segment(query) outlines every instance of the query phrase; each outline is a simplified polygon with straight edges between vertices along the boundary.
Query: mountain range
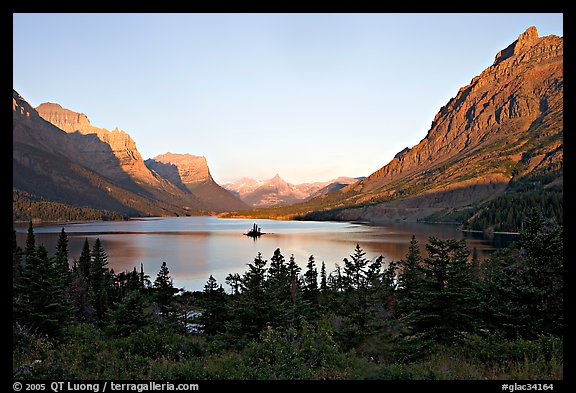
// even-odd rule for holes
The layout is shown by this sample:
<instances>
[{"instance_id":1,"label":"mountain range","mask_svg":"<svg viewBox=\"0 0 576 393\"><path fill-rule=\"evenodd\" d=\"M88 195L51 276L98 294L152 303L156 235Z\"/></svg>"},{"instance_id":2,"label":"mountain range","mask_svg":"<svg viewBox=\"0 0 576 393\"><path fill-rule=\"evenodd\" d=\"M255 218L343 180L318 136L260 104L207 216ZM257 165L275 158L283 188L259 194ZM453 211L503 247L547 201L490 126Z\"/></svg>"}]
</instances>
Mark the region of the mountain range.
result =
<instances>
[{"instance_id":1,"label":"mountain range","mask_svg":"<svg viewBox=\"0 0 576 393\"><path fill-rule=\"evenodd\" d=\"M314 197L338 190L363 178L340 177L332 180L323 182L305 183L294 185L285 181L278 174L272 178L265 180L256 180L244 177L232 183L224 184L223 187L249 205L255 208L285 205L289 205L300 202L306 201Z\"/></svg>"},{"instance_id":2,"label":"mountain range","mask_svg":"<svg viewBox=\"0 0 576 393\"><path fill-rule=\"evenodd\" d=\"M136 144L126 132L117 129L110 131L92 126L85 115L48 102L33 109L17 92L13 91L13 184L15 199L32 197L37 199L116 212L132 216L209 214L220 213L226 216L257 216L261 217L373 221L404 220L411 221L431 219L441 221L481 214L481 208L497 202L507 195L553 191L562 195L563 183L563 38L553 35L539 37L536 27L530 27L508 46L496 54L493 64L476 76L438 111L425 137L416 145L398 152L391 161L369 176L361 179L339 178L329 182L292 185L278 176L261 182L248 178L221 187L213 181L205 157L168 153L144 161L136 148Z\"/></svg>"},{"instance_id":3,"label":"mountain range","mask_svg":"<svg viewBox=\"0 0 576 393\"><path fill-rule=\"evenodd\" d=\"M116 212L129 216L154 216L210 214L249 207L215 183L210 174L205 158L189 155L176 155L168 153L145 162L138 151L134 140L124 131L116 129L111 131L91 125L86 115L66 109L55 103L44 103L33 109L17 92L13 90L13 187L18 196L26 195L35 199Z\"/></svg>"},{"instance_id":4,"label":"mountain range","mask_svg":"<svg viewBox=\"0 0 576 393\"><path fill-rule=\"evenodd\" d=\"M394 220L416 221L432 218L437 222L479 214L478 208L506 195L553 190L562 194L563 184L563 38L554 35L539 37L537 29L531 26L511 44L496 54L493 64L475 77L441 108L434 118L427 134L417 145L402 150L387 164L363 180L340 189L286 209L252 212L260 217L271 217L338 220L357 220L379 222Z\"/></svg>"}]
</instances>

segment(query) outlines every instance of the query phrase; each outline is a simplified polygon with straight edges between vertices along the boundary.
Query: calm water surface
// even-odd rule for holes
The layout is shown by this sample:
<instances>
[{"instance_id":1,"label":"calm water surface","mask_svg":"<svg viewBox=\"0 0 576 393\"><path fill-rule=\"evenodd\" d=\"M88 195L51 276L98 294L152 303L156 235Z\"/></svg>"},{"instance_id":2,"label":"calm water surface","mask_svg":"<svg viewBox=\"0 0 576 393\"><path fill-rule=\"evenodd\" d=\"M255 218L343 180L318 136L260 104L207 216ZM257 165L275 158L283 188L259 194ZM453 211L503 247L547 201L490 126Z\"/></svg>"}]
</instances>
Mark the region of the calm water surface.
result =
<instances>
[{"instance_id":1,"label":"calm water surface","mask_svg":"<svg viewBox=\"0 0 576 393\"><path fill-rule=\"evenodd\" d=\"M512 240L508 237L485 238L480 234L466 234L458 230L455 225L415 223L401 223L384 226L373 226L344 222L317 222L240 219L222 219L214 217L176 217L172 218L149 218L115 222L87 222L41 225L33 227L37 244L44 243L50 255L54 254L59 233L64 227L69 239L70 261L78 259L85 237L93 247L95 239L99 238L108 256L109 266L116 272L131 271L135 266L139 272L141 262L147 274L154 280L163 261L166 261L175 285L192 291L201 290L211 274L229 291L224 279L230 273L244 273L259 251L265 260L269 260L276 248L280 248L286 260L293 254L298 265L304 269L310 255L314 256L319 272L322 261L326 264L327 274L335 269L335 264L343 265L342 259L353 253L357 243L366 251L366 258L373 259L380 255L385 256L384 263L403 258L406 254L411 237L415 235L421 246L422 254L426 255L424 246L431 235L442 239L465 238L470 250L476 248L480 258L484 258L497 248L506 245ZM256 223L266 234L255 240L244 235ZM16 227L18 244L24 249L27 225Z\"/></svg>"}]
</instances>

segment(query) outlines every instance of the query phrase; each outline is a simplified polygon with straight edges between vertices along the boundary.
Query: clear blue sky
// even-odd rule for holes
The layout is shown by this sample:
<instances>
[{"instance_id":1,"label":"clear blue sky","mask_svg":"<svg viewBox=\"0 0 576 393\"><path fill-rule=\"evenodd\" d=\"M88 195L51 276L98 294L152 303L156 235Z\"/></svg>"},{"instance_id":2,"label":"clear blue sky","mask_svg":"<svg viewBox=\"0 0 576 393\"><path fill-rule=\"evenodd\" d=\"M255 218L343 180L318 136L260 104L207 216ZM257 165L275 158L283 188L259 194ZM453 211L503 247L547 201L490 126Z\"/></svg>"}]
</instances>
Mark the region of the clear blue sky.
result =
<instances>
[{"instance_id":1,"label":"clear blue sky","mask_svg":"<svg viewBox=\"0 0 576 393\"><path fill-rule=\"evenodd\" d=\"M13 88L34 107L44 102L56 102L66 108L86 114L94 126L110 129L117 127L130 133L145 160L166 152L206 155L214 179L221 184L246 176L262 180L278 174L291 183L328 180L340 176L367 176L389 162L403 147L412 147L424 138L437 111L476 75L491 65L497 52L510 44L529 26L536 25L540 36L552 34L563 36L563 14L554 13L417 14L307 13L127 14L13 14Z\"/></svg>"}]
</instances>

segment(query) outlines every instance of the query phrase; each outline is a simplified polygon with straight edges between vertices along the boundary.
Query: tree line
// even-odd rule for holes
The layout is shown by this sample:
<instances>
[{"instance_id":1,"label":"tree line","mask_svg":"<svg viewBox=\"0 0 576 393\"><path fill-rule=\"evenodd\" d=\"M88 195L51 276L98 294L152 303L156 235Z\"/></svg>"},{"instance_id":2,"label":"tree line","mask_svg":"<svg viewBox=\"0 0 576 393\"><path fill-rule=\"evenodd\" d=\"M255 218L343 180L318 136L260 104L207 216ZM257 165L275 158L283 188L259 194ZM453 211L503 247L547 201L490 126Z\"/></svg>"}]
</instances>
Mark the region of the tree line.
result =
<instances>
[{"instance_id":1,"label":"tree line","mask_svg":"<svg viewBox=\"0 0 576 393\"><path fill-rule=\"evenodd\" d=\"M26 221L38 219L45 221L64 221L87 220L124 220L127 216L113 211L96 209L88 207L73 206L68 204L47 200L17 189L13 189L13 220L18 221Z\"/></svg>"},{"instance_id":2,"label":"tree line","mask_svg":"<svg viewBox=\"0 0 576 393\"><path fill-rule=\"evenodd\" d=\"M230 273L222 284L210 275L202 291L188 292L174 287L167 263L163 262L153 282L143 269L116 273L108 267L107 256L98 238L91 247L86 239L79 259L69 264L66 232L61 231L55 255L50 258L44 246L36 244L31 223L24 250L13 239L14 374L21 377L54 376L54 365L47 362L35 371L28 367L41 337L69 350L72 332L87 326L107 341L119 343L113 351L138 338L141 347L134 347L118 359L124 359L142 351L153 351L141 340L144 334L152 342L177 337L148 357L142 354L132 360L143 367L136 376L150 375L189 378L200 376L215 378L224 368L238 378L296 379L357 377L354 365L383 377L390 375L393 364L407 365L420 361L442 349L475 346L475 356L485 356L501 365L527 355L536 346L549 361L553 354L557 357L563 334L563 227L534 212L525 218L520 240L509 248L499 250L483 261L469 251L464 240L429 238L423 248L413 236L406 256L398 261L385 261L383 257L368 258L360 244L330 272L311 255L303 269L297 264L293 255L287 258L277 248L268 262L259 252L243 273ZM514 349L499 356L485 348L510 343ZM199 359L213 366L200 366ZM84 367L101 370L90 363ZM237 371L229 371L232 363ZM73 362L67 358L60 362Z\"/></svg>"}]
</instances>

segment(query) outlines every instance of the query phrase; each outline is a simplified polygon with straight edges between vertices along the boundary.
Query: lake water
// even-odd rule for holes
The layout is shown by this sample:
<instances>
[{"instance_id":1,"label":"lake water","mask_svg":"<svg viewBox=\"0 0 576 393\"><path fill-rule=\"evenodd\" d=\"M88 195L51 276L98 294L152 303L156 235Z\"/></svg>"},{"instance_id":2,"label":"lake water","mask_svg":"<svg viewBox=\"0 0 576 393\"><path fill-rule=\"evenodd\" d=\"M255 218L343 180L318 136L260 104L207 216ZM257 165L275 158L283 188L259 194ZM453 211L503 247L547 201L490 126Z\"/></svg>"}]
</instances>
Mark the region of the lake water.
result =
<instances>
[{"instance_id":1,"label":"lake water","mask_svg":"<svg viewBox=\"0 0 576 393\"><path fill-rule=\"evenodd\" d=\"M257 219L222 219L215 217L175 217L171 218L146 218L112 222L82 222L34 226L36 244L45 244L50 255L54 254L59 234L63 227L68 235L70 262L78 259L85 237L92 248L95 240L99 238L108 256L109 267L116 272L131 271L135 266L139 272L141 263L153 282L162 263L166 261L175 285L192 291L201 290L211 274L230 292L223 279L230 273L244 273L259 251L268 262L276 247L280 249L286 260L293 254L298 265L304 269L310 255L314 255L319 272L322 261L326 264L327 273L334 271L336 262L343 267L343 259L353 253L357 243L366 251L366 258L374 259L380 255L385 256L384 263L405 258L411 236L415 235L420 244L422 254L426 255L424 246L429 237L465 239L471 252L476 247L480 258L484 258L497 248L509 244L511 237L496 237L489 239L480 234L462 233L455 225L415 223L400 223L383 226L374 226L345 222L280 221ZM255 222L266 234L256 239L242 235L252 228ZM24 249L27 225L16 227L18 244Z\"/></svg>"}]
</instances>

